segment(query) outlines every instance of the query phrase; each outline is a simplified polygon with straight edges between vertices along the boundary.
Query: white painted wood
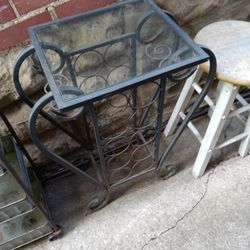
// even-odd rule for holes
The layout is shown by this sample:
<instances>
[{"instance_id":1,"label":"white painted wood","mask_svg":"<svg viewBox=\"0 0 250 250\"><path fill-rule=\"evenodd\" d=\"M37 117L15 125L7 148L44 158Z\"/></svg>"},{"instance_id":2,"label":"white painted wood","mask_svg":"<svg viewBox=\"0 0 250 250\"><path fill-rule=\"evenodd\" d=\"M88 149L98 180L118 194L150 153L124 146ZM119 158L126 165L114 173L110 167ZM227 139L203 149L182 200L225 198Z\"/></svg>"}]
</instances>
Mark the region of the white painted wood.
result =
<instances>
[{"instance_id":1,"label":"white painted wood","mask_svg":"<svg viewBox=\"0 0 250 250\"><path fill-rule=\"evenodd\" d=\"M230 112L229 116L227 117L231 118L239 114L243 113L247 111L250 111L250 104L248 104L240 108L233 110L235 111Z\"/></svg>"},{"instance_id":2,"label":"white painted wood","mask_svg":"<svg viewBox=\"0 0 250 250\"><path fill-rule=\"evenodd\" d=\"M236 95L236 99L243 105L247 105L248 103L239 93Z\"/></svg>"},{"instance_id":3,"label":"white painted wood","mask_svg":"<svg viewBox=\"0 0 250 250\"><path fill-rule=\"evenodd\" d=\"M187 126L190 130L200 143L202 143L203 138L202 137L200 133L197 128L196 128L192 122L189 122ZM182 120L183 120L187 117L186 116L183 112L179 112L181 113L179 114Z\"/></svg>"},{"instance_id":4,"label":"white painted wood","mask_svg":"<svg viewBox=\"0 0 250 250\"><path fill-rule=\"evenodd\" d=\"M204 100L210 107L210 108L214 109L215 105L212 99L207 95L206 95L204 99ZM198 85L195 81L192 85L194 89L195 89L198 94L200 94L202 90L202 89L199 84Z\"/></svg>"},{"instance_id":5,"label":"white painted wood","mask_svg":"<svg viewBox=\"0 0 250 250\"><path fill-rule=\"evenodd\" d=\"M232 144L241 140L247 137L249 135L246 133L243 133L239 134L229 139L218 145L213 149L216 150L217 150Z\"/></svg>"},{"instance_id":6,"label":"white painted wood","mask_svg":"<svg viewBox=\"0 0 250 250\"><path fill-rule=\"evenodd\" d=\"M250 149L250 112L245 126L244 134L245 133L247 133L248 136L244 139L241 142L238 152L241 157L244 157L249 153Z\"/></svg>"},{"instance_id":7,"label":"white painted wood","mask_svg":"<svg viewBox=\"0 0 250 250\"><path fill-rule=\"evenodd\" d=\"M230 112L229 116L230 118L236 116L237 116L238 120L245 126L245 125L247 121L248 120L244 117L240 115L242 113L246 111L250 110L248 102L238 93L237 92L236 98L243 107L237 109L234 104L232 107L232 112Z\"/></svg>"},{"instance_id":8,"label":"white painted wood","mask_svg":"<svg viewBox=\"0 0 250 250\"><path fill-rule=\"evenodd\" d=\"M239 87L222 81L220 81L218 85L219 94L216 101L216 105L211 118L200 148L192 170L193 176L196 178L202 176L210 159L212 155L212 152L218 140L222 130L225 123L226 118L231 108L236 95L238 91Z\"/></svg>"},{"instance_id":9,"label":"white painted wood","mask_svg":"<svg viewBox=\"0 0 250 250\"><path fill-rule=\"evenodd\" d=\"M244 127L246 123L246 119L245 117L241 115L243 109L242 108L246 109L243 107L239 108L235 108L237 107L233 104L231 110L231 111L228 116L228 118L232 118L236 116L239 122L240 122Z\"/></svg>"},{"instance_id":10,"label":"white painted wood","mask_svg":"<svg viewBox=\"0 0 250 250\"><path fill-rule=\"evenodd\" d=\"M198 68L194 74L188 78L181 92L174 109L171 115L164 131L164 133L166 137L172 135L175 130L178 123L180 119L179 114L180 112L184 111L188 104L191 98L194 91L194 90L192 87L193 82L197 82L198 83L202 75L202 72L199 67Z\"/></svg>"}]
</instances>

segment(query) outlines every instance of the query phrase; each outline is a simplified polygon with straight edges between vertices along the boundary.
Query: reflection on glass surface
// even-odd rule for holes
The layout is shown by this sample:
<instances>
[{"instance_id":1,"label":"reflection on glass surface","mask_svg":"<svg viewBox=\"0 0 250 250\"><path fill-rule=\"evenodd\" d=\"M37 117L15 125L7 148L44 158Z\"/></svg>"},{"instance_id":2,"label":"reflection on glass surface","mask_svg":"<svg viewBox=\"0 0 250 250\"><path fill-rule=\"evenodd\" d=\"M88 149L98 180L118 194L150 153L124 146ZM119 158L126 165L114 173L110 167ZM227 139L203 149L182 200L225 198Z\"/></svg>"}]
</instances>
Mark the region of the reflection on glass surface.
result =
<instances>
[{"instance_id":1,"label":"reflection on glass surface","mask_svg":"<svg viewBox=\"0 0 250 250\"><path fill-rule=\"evenodd\" d=\"M46 57L48 65L64 101L70 100L80 95L69 94L63 90L65 86L70 87L77 88L81 91L81 95L85 95L144 74L181 62L191 57L195 56L195 52L178 36L162 17L157 14L145 1L140 1L136 3L123 5L118 8L111 8L107 11L85 16L82 16L48 25L36 31L36 35L42 47Z\"/></svg>"}]
</instances>

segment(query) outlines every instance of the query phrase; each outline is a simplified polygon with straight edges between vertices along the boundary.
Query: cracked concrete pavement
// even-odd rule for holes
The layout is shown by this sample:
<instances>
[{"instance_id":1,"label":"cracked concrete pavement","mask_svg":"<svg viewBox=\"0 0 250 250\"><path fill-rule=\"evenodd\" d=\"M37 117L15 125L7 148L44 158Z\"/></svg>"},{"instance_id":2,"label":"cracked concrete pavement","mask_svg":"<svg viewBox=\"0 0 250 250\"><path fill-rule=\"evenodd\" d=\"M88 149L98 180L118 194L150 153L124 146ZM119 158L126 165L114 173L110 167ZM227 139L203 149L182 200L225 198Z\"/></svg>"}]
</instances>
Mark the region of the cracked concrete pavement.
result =
<instances>
[{"instance_id":1,"label":"cracked concrete pavement","mask_svg":"<svg viewBox=\"0 0 250 250\"><path fill-rule=\"evenodd\" d=\"M63 226L65 233L63 237L53 242L49 242L46 238L24 247L25 250L42 250L46 249L55 250L65 250L72 249L76 250L121 249L142 249L146 250L161 249L190 249L194 250L213 249L250 249L250 156L243 158L235 157L210 167L202 178L194 179L191 173L192 163L198 147L187 134L183 137L189 144L184 145L182 139L171 156L182 170L167 180L160 180L156 178L144 178L138 183L133 184L119 195L112 202L102 209L86 216L86 202L89 190L79 177L73 175L57 181L48 187L54 220ZM184 154L179 157L181 147Z\"/></svg>"},{"instance_id":2,"label":"cracked concrete pavement","mask_svg":"<svg viewBox=\"0 0 250 250\"><path fill-rule=\"evenodd\" d=\"M208 171L202 178L195 180L191 174L191 168L187 168L176 175L165 181L153 180L146 180L137 185L102 209L85 217L83 212L77 215L69 214L67 218L71 225L66 234L60 239L50 243L45 239L24 248L37 250L48 249L62 250L75 249L250 249L250 170L249 166L250 156L243 159L237 157L224 162L219 165L214 169Z\"/></svg>"},{"instance_id":3,"label":"cracked concrete pavement","mask_svg":"<svg viewBox=\"0 0 250 250\"><path fill-rule=\"evenodd\" d=\"M168 228L161 232L156 236L152 238L147 242L143 245L142 249L145 249L145 247L149 246L151 243L157 240L163 235L167 233L171 230L175 229L180 222L184 220L184 218L192 212L199 204L203 199L205 196L207 192L207 187L209 182L210 174L211 176L214 172L212 169L207 176L207 179L205 183L205 189L202 195L201 196L191 209L188 211L181 217L176 221L174 225Z\"/></svg>"}]
</instances>

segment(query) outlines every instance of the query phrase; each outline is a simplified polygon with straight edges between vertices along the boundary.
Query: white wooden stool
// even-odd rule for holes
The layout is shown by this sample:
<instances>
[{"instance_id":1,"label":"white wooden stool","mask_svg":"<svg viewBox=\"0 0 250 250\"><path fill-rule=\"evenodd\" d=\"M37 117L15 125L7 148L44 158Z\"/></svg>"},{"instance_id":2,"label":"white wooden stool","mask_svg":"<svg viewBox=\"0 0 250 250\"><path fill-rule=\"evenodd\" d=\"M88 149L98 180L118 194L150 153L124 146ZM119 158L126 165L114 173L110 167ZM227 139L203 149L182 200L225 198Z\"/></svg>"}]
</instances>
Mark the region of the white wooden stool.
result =
<instances>
[{"instance_id":1,"label":"white wooden stool","mask_svg":"<svg viewBox=\"0 0 250 250\"><path fill-rule=\"evenodd\" d=\"M205 100L212 110L211 118L205 134L203 138L194 125L190 122L188 126L200 142L201 144L198 154L193 167L193 173L194 177L198 177L202 176L211 157L213 151L231 144L237 141L241 141L239 151L240 156L244 157L250 151L250 114L244 124L245 128L244 132L235 136L219 145L217 143L226 121L226 118L230 117L237 116L242 123L245 120L239 115L244 112L250 111L250 105L238 94L239 86L245 86L250 87L250 23L242 21L221 21L209 25L200 30L195 38L196 42L211 49L215 53L217 61L217 74L216 76L219 81L217 88L217 95L215 103L208 95ZM200 92L202 87L198 84L203 72L208 72L209 65L206 63L201 65L199 69L187 80L182 91L164 132L167 137L174 132L180 118L182 119L186 118L184 112L188 105L194 91ZM234 105L235 97L242 104L242 108L235 109Z\"/></svg>"}]
</instances>

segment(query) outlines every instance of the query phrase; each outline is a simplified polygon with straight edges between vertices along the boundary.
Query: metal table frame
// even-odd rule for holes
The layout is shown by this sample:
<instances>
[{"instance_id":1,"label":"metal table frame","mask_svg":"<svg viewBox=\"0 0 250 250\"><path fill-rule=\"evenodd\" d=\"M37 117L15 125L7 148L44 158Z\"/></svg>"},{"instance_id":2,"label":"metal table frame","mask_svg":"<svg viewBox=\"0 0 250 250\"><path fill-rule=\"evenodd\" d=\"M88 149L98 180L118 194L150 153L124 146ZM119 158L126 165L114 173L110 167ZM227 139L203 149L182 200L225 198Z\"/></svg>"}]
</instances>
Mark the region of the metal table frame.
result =
<instances>
[{"instance_id":1,"label":"metal table frame","mask_svg":"<svg viewBox=\"0 0 250 250\"><path fill-rule=\"evenodd\" d=\"M151 172L159 174L161 169L165 167L164 163L176 142L201 103L214 79L216 71L216 60L212 52L206 48L201 48L195 44L182 30L169 14L159 9L151 0L147 0L148 3L175 31L198 55L177 64L135 77L120 83L87 95L84 95L79 98L64 102L56 90L56 83L48 66L41 46L54 50L59 56L61 60L60 68L65 62L71 69L72 65L69 59L73 54L81 54L105 45L112 44L121 39L131 39L131 43L136 39L140 39L138 31L146 20L152 16L152 13L147 13L142 19L137 28L137 34L136 32L125 37L120 37L101 44L97 44L90 47L81 49L65 55L60 49L49 44L40 44L34 32L44 27L48 24L39 25L29 29L29 30L35 49L32 47L25 51L18 59L14 71L14 80L18 93L29 106L33 107L30 115L29 124L29 130L33 141L36 146L51 159L74 173L86 178L97 186L101 188L102 192L94 196L89 205L90 208L99 208L104 206L110 199L110 192L119 185L145 174ZM148 105L145 109L138 126L134 126L134 133L139 136L142 142L146 141L143 126L153 100L157 99L157 117L155 125L154 150L152 157L153 165L145 170L116 182L117 183L110 183L107 171L107 167L105 159L106 149L104 148L98 124L98 116L95 103L106 98L112 97L118 93L123 93L130 91L133 107L137 107L137 88L150 81L156 82L157 85L148 101ZM52 116L43 111L44 107L53 101L55 100L61 113L81 107L83 107L82 118L87 128L86 114L90 112L91 118L91 125L94 131L98 157L95 157L91 148L87 147L86 151L92 165L96 171L97 177L91 176L73 164L49 149L43 144L39 137L36 129L37 119L39 115L41 115L60 129L81 145L86 147L91 138L80 138L66 128ZM184 80L194 72L194 67L208 60L210 61L210 70L208 74L207 81L203 89L184 120L177 130L173 138L161 156L159 149L160 142L162 118L166 86L169 81L179 82ZM36 52L37 53L44 73L50 85L51 91L42 97L34 104L25 94L21 86L19 78L20 67L27 57ZM73 19L91 15L94 13L104 13L111 9L118 8L127 3L131 3L140 2L140 0L130 0L75 16L62 19L57 21L53 21L53 24L61 23ZM75 87L65 87L61 90L66 94L80 95L79 90ZM137 110L132 108L133 120L132 124L137 125ZM131 54L131 59L135 59L135 55ZM181 50L177 53L185 53L185 51ZM144 144L149 152L147 143ZM176 75L179 71L181 75Z\"/></svg>"}]
</instances>

